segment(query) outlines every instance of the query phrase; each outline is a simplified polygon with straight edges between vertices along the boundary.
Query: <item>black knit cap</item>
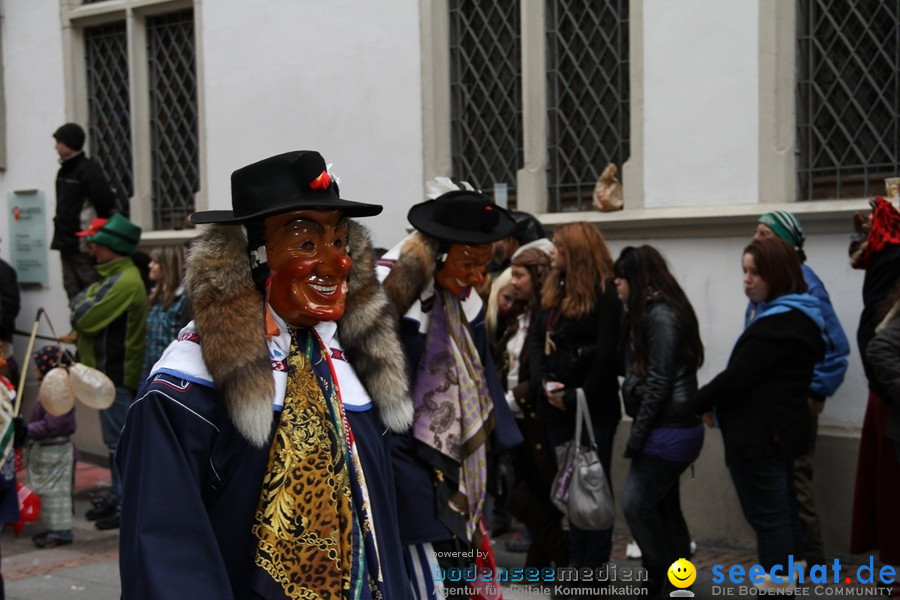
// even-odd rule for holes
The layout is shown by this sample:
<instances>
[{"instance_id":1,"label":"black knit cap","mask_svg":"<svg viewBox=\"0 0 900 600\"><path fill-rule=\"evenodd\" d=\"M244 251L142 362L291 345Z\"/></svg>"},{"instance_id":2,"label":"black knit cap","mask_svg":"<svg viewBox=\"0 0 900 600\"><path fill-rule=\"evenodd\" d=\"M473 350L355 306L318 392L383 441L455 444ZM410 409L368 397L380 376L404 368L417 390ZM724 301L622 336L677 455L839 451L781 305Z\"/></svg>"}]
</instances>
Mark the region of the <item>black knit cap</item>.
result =
<instances>
[{"instance_id":1,"label":"black knit cap","mask_svg":"<svg viewBox=\"0 0 900 600\"><path fill-rule=\"evenodd\" d=\"M74 151L81 151L85 142L86 136L82 127L75 123L66 123L58 128L54 133L53 136L57 141L61 142Z\"/></svg>"}]
</instances>

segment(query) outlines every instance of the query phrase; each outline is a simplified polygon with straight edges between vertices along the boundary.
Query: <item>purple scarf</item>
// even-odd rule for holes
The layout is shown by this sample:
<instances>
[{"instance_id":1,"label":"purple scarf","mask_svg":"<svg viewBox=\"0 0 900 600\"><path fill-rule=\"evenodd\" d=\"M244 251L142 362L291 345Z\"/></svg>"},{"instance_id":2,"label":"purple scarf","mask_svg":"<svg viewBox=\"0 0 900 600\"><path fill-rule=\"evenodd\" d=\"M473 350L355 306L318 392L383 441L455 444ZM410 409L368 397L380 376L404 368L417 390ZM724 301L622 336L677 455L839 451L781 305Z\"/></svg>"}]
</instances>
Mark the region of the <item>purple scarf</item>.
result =
<instances>
[{"instance_id":1,"label":"purple scarf","mask_svg":"<svg viewBox=\"0 0 900 600\"><path fill-rule=\"evenodd\" d=\"M466 531L470 542L479 539L478 532L486 490L486 443L494 424L493 405L488 390L480 358L461 310L459 300L443 289L437 288L427 334L424 354L419 364L413 391L415 413L413 437L459 465L459 483L457 491L449 499L450 509L466 515Z\"/></svg>"}]
</instances>

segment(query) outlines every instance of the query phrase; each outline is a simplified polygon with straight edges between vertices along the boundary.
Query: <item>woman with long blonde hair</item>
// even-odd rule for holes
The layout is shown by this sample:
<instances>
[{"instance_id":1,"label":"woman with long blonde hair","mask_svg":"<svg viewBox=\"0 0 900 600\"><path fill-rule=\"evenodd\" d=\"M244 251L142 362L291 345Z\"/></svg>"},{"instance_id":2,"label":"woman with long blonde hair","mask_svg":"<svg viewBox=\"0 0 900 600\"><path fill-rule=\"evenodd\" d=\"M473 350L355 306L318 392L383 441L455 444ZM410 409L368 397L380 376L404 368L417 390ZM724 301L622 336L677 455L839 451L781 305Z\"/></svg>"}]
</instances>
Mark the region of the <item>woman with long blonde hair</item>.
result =
<instances>
[{"instance_id":1,"label":"woman with long blonde hair","mask_svg":"<svg viewBox=\"0 0 900 600\"><path fill-rule=\"evenodd\" d=\"M540 416L546 424L550 444L557 447L574 438L577 390L583 390L589 407L600 459L609 479L613 437L621 416L618 389L618 345L622 305L615 291L612 257L599 230L584 221L561 226L554 232L550 271L544 280L529 343L530 385ZM572 567L598 567L609 561L613 529L587 532L570 523L569 560Z\"/></svg>"}]
</instances>

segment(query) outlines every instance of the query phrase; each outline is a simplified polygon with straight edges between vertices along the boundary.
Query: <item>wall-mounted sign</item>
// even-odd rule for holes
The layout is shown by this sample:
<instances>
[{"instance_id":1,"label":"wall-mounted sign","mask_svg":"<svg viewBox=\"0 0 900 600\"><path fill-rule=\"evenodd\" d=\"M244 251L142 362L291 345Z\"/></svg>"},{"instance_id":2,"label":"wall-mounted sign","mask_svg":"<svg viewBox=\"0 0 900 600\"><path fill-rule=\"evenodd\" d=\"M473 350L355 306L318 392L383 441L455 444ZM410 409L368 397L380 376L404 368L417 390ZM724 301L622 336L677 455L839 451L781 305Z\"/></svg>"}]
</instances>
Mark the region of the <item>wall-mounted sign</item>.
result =
<instances>
[{"instance_id":1,"label":"wall-mounted sign","mask_svg":"<svg viewBox=\"0 0 900 600\"><path fill-rule=\"evenodd\" d=\"M8 199L11 258L10 262L17 272L17 276L19 284L35 284L48 285L48 255L46 233L45 200L43 192L34 190L10 192Z\"/></svg>"}]
</instances>

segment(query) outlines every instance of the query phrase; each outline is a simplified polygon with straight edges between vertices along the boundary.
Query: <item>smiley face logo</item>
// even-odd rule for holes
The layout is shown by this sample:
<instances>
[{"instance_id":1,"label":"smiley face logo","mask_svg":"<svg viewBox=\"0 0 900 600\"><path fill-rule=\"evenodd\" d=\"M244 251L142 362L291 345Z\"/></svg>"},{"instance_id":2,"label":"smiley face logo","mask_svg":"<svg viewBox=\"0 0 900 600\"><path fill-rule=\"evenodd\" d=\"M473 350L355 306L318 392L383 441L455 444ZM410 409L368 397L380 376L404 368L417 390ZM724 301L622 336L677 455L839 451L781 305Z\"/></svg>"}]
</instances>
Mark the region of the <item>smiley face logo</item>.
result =
<instances>
[{"instance_id":1,"label":"smiley face logo","mask_svg":"<svg viewBox=\"0 0 900 600\"><path fill-rule=\"evenodd\" d=\"M693 564L686 559L680 558L670 566L667 573L670 583L677 588L686 588L692 585L696 578L697 572Z\"/></svg>"}]
</instances>

